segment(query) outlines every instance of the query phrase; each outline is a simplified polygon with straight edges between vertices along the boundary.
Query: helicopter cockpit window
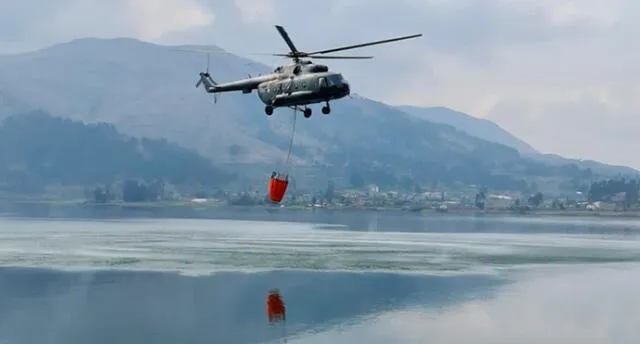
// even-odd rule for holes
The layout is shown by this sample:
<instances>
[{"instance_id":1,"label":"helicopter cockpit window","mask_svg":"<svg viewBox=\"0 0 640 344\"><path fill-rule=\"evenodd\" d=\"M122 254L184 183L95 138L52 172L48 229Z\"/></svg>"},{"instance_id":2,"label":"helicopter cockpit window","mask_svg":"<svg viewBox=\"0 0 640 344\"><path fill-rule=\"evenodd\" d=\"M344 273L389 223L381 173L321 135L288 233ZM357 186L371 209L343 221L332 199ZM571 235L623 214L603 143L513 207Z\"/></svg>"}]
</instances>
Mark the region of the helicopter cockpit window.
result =
<instances>
[{"instance_id":1,"label":"helicopter cockpit window","mask_svg":"<svg viewBox=\"0 0 640 344\"><path fill-rule=\"evenodd\" d=\"M322 77L318 79L318 83L320 87L328 87L329 85L327 79L324 77Z\"/></svg>"},{"instance_id":2,"label":"helicopter cockpit window","mask_svg":"<svg viewBox=\"0 0 640 344\"><path fill-rule=\"evenodd\" d=\"M298 65L297 67L296 65L293 71L294 74L299 74L301 69L302 68Z\"/></svg>"},{"instance_id":3,"label":"helicopter cockpit window","mask_svg":"<svg viewBox=\"0 0 640 344\"><path fill-rule=\"evenodd\" d=\"M341 75L339 74L335 74L337 75L331 75L327 77L329 85L338 85L342 83L343 79Z\"/></svg>"}]
</instances>

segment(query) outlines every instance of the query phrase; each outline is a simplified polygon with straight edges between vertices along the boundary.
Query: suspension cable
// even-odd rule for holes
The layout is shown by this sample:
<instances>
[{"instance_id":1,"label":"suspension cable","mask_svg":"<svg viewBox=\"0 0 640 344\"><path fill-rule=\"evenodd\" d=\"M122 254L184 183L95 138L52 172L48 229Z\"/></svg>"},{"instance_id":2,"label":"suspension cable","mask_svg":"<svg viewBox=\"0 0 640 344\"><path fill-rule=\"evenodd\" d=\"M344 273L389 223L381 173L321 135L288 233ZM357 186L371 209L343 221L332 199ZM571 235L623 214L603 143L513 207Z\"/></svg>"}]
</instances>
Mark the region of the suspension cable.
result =
<instances>
[{"instance_id":1,"label":"suspension cable","mask_svg":"<svg viewBox=\"0 0 640 344\"><path fill-rule=\"evenodd\" d=\"M297 116L296 116L298 109L294 107L293 112L293 118L292 129L291 133L290 140L287 157L285 163L289 163L290 162L292 149L295 132L296 126L296 120Z\"/></svg>"}]
</instances>

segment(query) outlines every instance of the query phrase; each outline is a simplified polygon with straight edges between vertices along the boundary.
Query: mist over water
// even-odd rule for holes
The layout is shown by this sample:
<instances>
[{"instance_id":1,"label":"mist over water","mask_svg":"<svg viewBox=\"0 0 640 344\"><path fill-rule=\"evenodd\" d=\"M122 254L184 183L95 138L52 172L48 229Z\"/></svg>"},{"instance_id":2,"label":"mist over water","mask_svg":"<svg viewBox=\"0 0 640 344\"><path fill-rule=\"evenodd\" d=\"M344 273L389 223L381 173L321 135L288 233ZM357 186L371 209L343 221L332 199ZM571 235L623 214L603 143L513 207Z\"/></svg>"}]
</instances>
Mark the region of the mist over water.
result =
<instances>
[{"instance_id":1,"label":"mist over water","mask_svg":"<svg viewBox=\"0 0 640 344\"><path fill-rule=\"evenodd\" d=\"M287 304L290 343L513 343L637 343L640 338L640 297L636 291L640 276L640 225L635 221L602 219L465 217L372 213L289 213L274 213L256 212L243 217L253 221L223 219L118 219L108 220L0 219L0 302L0 342L17 343L213 343L245 343L278 342L280 329L267 326L264 302L268 288L279 287Z\"/></svg>"}]
</instances>

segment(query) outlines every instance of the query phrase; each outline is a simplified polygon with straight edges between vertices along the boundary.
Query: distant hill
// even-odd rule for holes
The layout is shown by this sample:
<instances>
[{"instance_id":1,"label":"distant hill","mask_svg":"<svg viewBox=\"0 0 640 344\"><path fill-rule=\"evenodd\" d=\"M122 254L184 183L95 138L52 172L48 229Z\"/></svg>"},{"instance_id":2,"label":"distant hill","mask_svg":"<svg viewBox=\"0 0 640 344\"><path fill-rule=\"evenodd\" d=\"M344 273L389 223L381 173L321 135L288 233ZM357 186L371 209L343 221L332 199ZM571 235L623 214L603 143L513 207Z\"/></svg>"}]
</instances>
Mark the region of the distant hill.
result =
<instances>
[{"instance_id":1,"label":"distant hill","mask_svg":"<svg viewBox=\"0 0 640 344\"><path fill-rule=\"evenodd\" d=\"M513 148L524 154L534 154L538 153L533 147L508 132L495 123L488 120L474 117L464 113L443 107L427 107L405 106L396 106L401 110L417 117L423 119L436 123L451 125L457 129L475 137L477 137L487 141L499 143Z\"/></svg>"},{"instance_id":2,"label":"distant hill","mask_svg":"<svg viewBox=\"0 0 640 344\"><path fill-rule=\"evenodd\" d=\"M530 154L525 157L546 164L557 166L569 164L574 164L583 168L587 168L601 175L614 176L636 176L640 175L640 172L630 167L624 166L606 164L592 160L571 159L562 157L554 154Z\"/></svg>"},{"instance_id":3,"label":"distant hill","mask_svg":"<svg viewBox=\"0 0 640 344\"><path fill-rule=\"evenodd\" d=\"M13 96L8 92L0 89L0 120L12 114L24 113L29 111L33 107L19 100Z\"/></svg>"},{"instance_id":4,"label":"distant hill","mask_svg":"<svg viewBox=\"0 0 640 344\"><path fill-rule=\"evenodd\" d=\"M193 152L162 140L139 139L121 135L111 124L100 124L88 125L75 121L58 117L53 117L43 112L33 112L25 114L7 117L0 125L0 190L22 193L40 193L49 185L86 186L101 185L129 179L148 181L162 180L175 185L197 185L214 186L230 180L231 177L214 168L208 160Z\"/></svg>"},{"instance_id":5,"label":"distant hill","mask_svg":"<svg viewBox=\"0 0 640 344\"><path fill-rule=\"evenodd\" d=\"M590 169L599 174L608 175L637 175L638 171L630 167L609 165L591 160L568 159L554 154L541 154L528 144L508 132L492 121L471 116L461 112L442 107L396 106L401 110L422 119L436 123L440 123L450 125L457 129L475 137L485 140L502 144L513 148L517 150L524 156L533 160L555 166L570 164L575 164L581 168Z\"/></svg>"},{"instance_id":6,"label":"distant hill","mask_svg":"<svg viewBox=\"0 0 640 344\"><path fill-rule=\"evenodd\" d=\"M113 123L118 130L128 135L165 139L197 152L230 171L249 178L262 188L269 173L285 156L291 128L291 109L278 109L272 117L266 116L256 94L222 94L214 106L212 97L194 86L206 63L206 54L180 51L175 47L162 46L131 39L81 39L29 53L0 56L0 90L13 99L9 112L26 104L33 109L43 109L53 114L87 122ZM533 182L552 183L559 188L570 189L594 176L594 172L570 163L551 164L524 156L511 146L517 139L504 143L477 137L479 132L422 119L391 106L361 97L332 102L332 114L325 116L315 107L311 119L298 118L294 149L296 185L312 190L323 190L330 179L343 186L374 184L412 189L419 187L434 187L441 184L477 184L496 188L529 190ZM230 54L217 47L197 47L212 50L210 72L216 81L222 82L257 74L270 72L273 68ZM526 144L520 143L517 149L526 150Z\"/></svg>"}]
</instances>

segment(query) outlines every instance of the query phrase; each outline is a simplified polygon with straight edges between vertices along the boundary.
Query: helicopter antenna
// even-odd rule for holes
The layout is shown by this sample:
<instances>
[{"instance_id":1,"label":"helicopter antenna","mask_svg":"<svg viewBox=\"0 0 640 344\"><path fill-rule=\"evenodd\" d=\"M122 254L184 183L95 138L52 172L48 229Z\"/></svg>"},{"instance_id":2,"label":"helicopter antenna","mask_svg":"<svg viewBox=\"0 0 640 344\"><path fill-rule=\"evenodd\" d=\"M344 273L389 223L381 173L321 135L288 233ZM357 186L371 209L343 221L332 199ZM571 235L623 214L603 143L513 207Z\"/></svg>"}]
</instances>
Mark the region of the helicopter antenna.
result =
<instances>
[{"instance_id":1,"label":"helicopter antenna","mask_svg":"<svg viewBox=\"0 0 640 344\"><path fill-rule=\"evenodd\" d=\"M272 54L273 56L288 57L293 59L297 64L301 58L337 59L370 59L374 56L321 56L321 55L334 52L359 48L369 46L393 42L403 40L420 37L423 35L421 34L417 34L370 42L366 43L335 48L311 52L309 53L299 51L294 44L285 29L279 25L275 25L276 28L291 51L285 54Z\"/></svg>"}]
</instances>

